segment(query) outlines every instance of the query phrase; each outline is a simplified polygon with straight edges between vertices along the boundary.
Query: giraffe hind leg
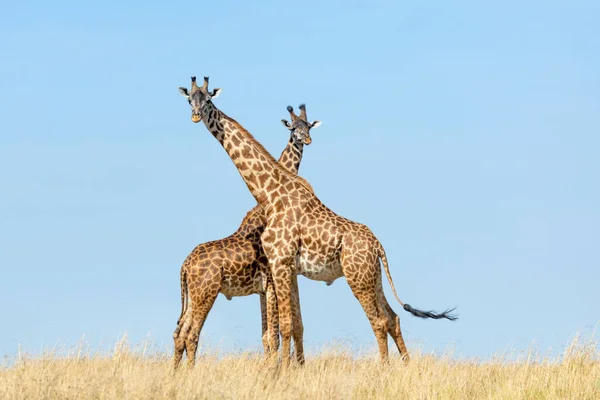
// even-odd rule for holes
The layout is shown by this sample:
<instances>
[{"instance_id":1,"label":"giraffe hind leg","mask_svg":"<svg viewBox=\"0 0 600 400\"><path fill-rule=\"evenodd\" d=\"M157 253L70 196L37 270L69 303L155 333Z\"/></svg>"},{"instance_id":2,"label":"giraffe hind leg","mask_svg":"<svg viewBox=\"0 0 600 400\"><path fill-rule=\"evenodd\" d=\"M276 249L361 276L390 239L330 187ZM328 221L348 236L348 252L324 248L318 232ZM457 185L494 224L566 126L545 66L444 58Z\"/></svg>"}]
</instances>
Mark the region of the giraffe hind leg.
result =
<instances>
[{"instance_id":1,"label":"giraffe hind leg","mask_svg":"<svg viewBox=\"0 0 600 400\"><path fill-rule=\"evenodd\" d=\"M187 307L184 313L180 318L178 325L174 333L175 348L174 361L174 366L177 370L185 351L187 353L188 365L192 367L195 363L195 359L198 343L199 335L207 315L212 307L217 296L220 290L221 274L222 271L213 269L213 270L205 270L195 277L193 282L187 281Z\"/></svg>"},{"instance_id":2,"label":"giraffe hind leg","mask_svg":"<svg viewBox=\"0 0 600 400\"><path fill-rule=\"evenodd\" d=\"M184 352L186 352L186 338L188 334L191 321L191 311L189 308L184 315L179 319L174 335L174 369L177 370L179 366L183 356Z\"/></svg>"},{"instance_id":3,"label":"giraffe hind leg","mask_svg":"<svg viewBox=\"0 0 600 400\"><path fill-rule=\"evenodd\" d=\"M399 316L393 311L382 291L381 301L387 314L388 318L388 324L387 326L388 332L394 341L402 359L406 362L408 362L410 358L402 335L400 325L400 321Z\"/></svg>"},{"instance_id":4,"label":"giraffe hind leg","mask_svg":"<svg viewBox=\"0 0 600 400\"><path fill-rule=\"evenodd\" d=\"M378 301L374 288L366 288L363 286L350 281L348 281L354 295L360 303L370 323L378 344L380 355L380 360L385 363L388 359L387 335L388 333L388 319L386 314Z\"/></svg>"},{"instance_id":5,"label":"giraffe hind leg","mask_svg":"<svg viewBox=\"0 0 600 400\"><path fill-rule=\"evenodd\" d=\"M368 245L359 246L364 242L357 240L349 235L344 238L341 259L342 269L349 285L354 295L360 303L370 323L378 344L381 362L387 362L389 357L387 337L388 333L389 317L381 301L379 293L382 293L381 278L381 270L376 258L370 251Z\"/></svg>"},{"instance_id":6,"label":"giraffe hind leg","mask_svg":"<svg viewBox=\"0 0 600 400\"><path fill-rule=\"evenodd\" d=\"M195 363L196 355L200 333L206 320L207 316L213 305L218 295L219 290L212 290L204 296L202 296L192 311L190 327L185 338L185 346L188 358L188 367L194 367Z\"/></svg>"}]
</instances>

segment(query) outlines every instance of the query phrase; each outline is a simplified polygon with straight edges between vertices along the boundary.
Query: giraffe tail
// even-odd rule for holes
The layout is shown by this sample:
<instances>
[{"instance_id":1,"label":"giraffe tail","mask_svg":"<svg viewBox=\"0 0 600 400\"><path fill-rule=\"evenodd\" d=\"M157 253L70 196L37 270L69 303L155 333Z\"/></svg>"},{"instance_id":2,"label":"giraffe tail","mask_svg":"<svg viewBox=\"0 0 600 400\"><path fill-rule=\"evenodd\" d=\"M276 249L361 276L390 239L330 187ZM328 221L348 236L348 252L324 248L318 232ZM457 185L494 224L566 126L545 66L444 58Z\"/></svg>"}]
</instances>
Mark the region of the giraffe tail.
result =
<instances>
[{"instance_id":1,"label":"giraffe tail","mask_svg":"<svg viewBox=\"0 0 600 400\"><path fill-rule=\"evenodd\" d=\"M404 310L419 318L425 318L440 319L444 318L453 321L459 318L457 315L451 314L456 308L448 309L441 313L436 313L432 311L425 311L416 309L405 303L401 301L397 294L391 275L389 268L387 257L383 246L379 242L379 256L383 265L384 270L389 283L391 287L393 293L397 301L402 305Z\"/></svg>"},{"instance_id":2,"label":"giraffe tail","mask_svg":"<svg viewBox=\"0 0 600 400\"><path fill-rule=\"evenodd\" d=\"M178 319L177 323L177 327L174 333L174 338L177 338L181 329L181 321L184 315L187 310L188 304L187 294L188 290L187 283L187 278L186 269L182 267L180 273L181 300L181 313Z\"/></svg>"}]
</instances>

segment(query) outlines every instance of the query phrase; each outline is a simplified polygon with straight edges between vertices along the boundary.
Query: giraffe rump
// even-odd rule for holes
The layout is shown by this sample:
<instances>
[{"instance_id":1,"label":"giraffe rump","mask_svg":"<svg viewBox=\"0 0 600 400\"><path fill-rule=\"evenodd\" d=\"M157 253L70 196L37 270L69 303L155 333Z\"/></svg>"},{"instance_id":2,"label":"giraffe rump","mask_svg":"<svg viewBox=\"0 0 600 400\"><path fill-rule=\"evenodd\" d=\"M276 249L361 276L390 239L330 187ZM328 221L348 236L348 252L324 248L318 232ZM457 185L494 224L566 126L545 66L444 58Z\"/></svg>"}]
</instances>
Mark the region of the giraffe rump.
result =
<instances>
[{"instance_id":1,"label":"giraffe rump","mask_svg":"<svg viewBox=\"0 0 600 400\"><path fill-rule=\"evenodd\" d=\"M408 312L417 317L425 319L429 318L436 319L440 319L444 318L453 321L459 317L450 313L455 310L456 307L451 309L448 309L441 313L436 313L432 311L425 311L413 308L408 303L403 305L404 310Z\"/></svg>"}]
</instances>

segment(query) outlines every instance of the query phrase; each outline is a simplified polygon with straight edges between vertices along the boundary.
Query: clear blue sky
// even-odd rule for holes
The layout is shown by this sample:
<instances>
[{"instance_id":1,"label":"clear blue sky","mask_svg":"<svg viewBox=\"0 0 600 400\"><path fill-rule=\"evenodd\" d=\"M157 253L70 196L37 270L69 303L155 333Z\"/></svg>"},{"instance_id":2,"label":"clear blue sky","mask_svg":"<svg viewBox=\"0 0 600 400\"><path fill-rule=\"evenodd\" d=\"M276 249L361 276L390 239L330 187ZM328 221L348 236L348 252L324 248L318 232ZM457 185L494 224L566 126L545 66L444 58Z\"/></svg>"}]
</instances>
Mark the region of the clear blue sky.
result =
<instances>
[{"instance_id":1,"label":"clear blue sky","mask_svg":"<svg viewBox=\"0 0 600 400\"><path fill-rule=\"evenodd\" d=\"M341 215L369 225L386 248L399 296L414 307L438 309L458 305L461 318L457 322L420 320L402 311L384 282L391 304L400 314L409 351L421 345L441 351L454 347L460 355L481 357L534 345L560 350L577 331L590 332L599 321L600 289L600 5L595 1L503 2L497 6L478 2L263 2L106 2L26 1L3 4L0 16L0 354L15 354L19 342L32 353L60 342L74 346L83 336L93 346L112 343L126 331L134 344L148 337L157 345L171 349L172 334L179 314L179 267L195 244L228 236L255 203L227 155L202 125L191 124L189 106L176 90L194 75L211 77L211 86L224 88L215 104L242 124L277 157L289 138L279 119L287 117L285 106L306 102L309 118L323 120L305 154L301 170L323 202ZM367 318L342 278L329 287L300 277L306 346L313 351L337 339L355 348L376 346ZM229 351L260 348L259 296L227 300L220 296L204 327L204 339Z\"/></svg>"}]
</instances>

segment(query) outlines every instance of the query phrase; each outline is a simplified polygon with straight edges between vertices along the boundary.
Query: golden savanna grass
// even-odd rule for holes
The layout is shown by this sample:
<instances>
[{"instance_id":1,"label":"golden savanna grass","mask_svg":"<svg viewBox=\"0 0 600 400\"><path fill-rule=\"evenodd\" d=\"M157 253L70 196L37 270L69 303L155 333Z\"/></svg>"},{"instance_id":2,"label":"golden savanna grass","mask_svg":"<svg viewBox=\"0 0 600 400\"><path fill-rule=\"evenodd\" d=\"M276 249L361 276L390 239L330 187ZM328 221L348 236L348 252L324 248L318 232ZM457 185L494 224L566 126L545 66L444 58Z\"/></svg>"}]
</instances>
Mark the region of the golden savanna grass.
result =
<instances>
[{"instance_id":1,"label":"golden savanna grass","mask_svg":"<svg viewBox=\"0 0 600 400\"><path fill-rule=\"evenodd\" d=\"M144 349L131 349L123 342L118 343L114 350L108 354L92 354L81 350L62 356L51 354L33 358L20 354L0 369L0 399L222 399L438 399L600 399L600 356L596 342L575 340L560 357L553 359L536 356L531 352L520 360L498 359L490 361L461 360L448 356L437 356L414 353L410 364L406 365L394 356L388 365L380 365L376 356L364 357L353 357L340 351L325 352L308 358L305 367L293 367L286 371L272 363L265 362L260 354L255 353L221 356L212 353L199 356L196 368L190 371L185 367L176 373L172 372L170 355L163 353L148 354Z\"/></svg>"}]
</instances>

